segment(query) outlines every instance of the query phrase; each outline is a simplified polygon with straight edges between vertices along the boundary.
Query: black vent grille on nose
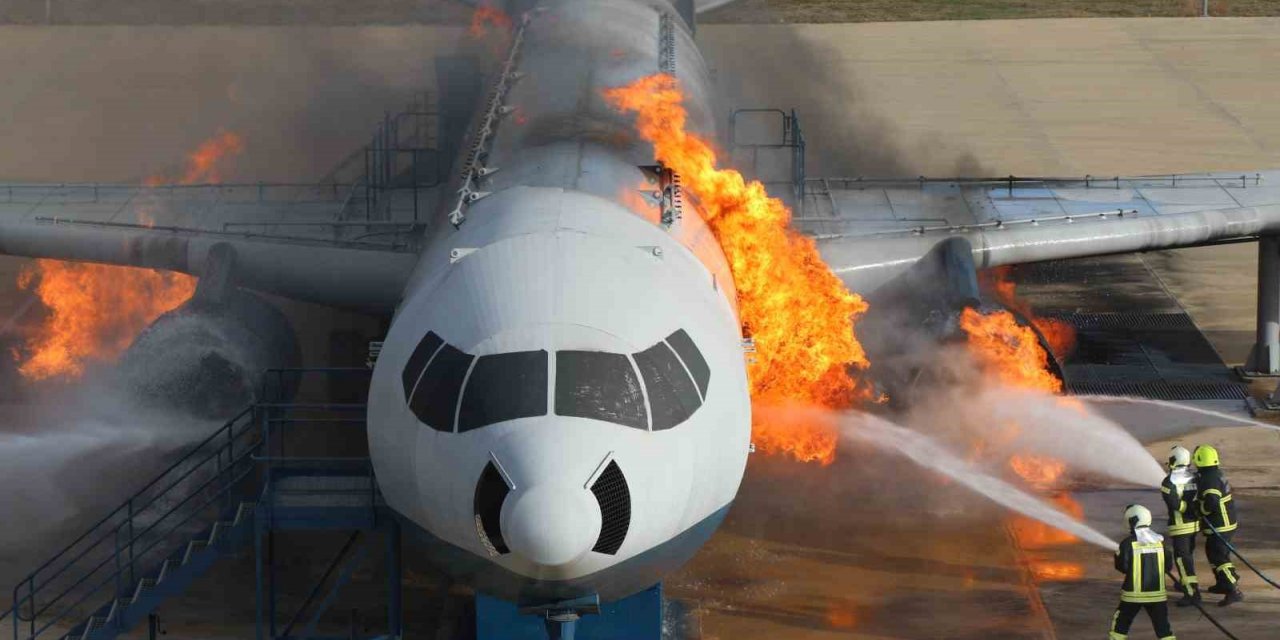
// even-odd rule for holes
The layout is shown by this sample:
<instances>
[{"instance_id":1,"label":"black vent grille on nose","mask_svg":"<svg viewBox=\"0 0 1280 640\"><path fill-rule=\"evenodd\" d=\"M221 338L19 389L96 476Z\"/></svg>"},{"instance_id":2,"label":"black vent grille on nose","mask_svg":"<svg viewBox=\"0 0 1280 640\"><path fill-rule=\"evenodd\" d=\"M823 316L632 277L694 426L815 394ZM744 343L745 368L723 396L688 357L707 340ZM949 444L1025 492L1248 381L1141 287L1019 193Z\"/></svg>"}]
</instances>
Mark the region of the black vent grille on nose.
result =
<instances>
[{"instance_id":1,"label":"black vent grille on nose","mask_svg":"<svg viewBox=\"0 0 1280 640\"><path fill-rule=\"evenodd\" d=\"M631 513L631 500L626 480L615 460L610 463L591 488L599 504L602 517L601 532L592 551L612 555L616 554L623 542L628 532Z\"/></svg>"},{"instance_id":2,"label":"black vent grille on nose","mask_svg":"<svg viewBox=\"0 0 1280 640\"><path fill-rule=\"evenodd\" d=\"M475 491L474 510L477 532L482 542L492 555L500 555L510 552L501 534L500 515L503 503L510 489L493 463L489 462L486 466L481 475Z\"/></svg>"}]
</instances>

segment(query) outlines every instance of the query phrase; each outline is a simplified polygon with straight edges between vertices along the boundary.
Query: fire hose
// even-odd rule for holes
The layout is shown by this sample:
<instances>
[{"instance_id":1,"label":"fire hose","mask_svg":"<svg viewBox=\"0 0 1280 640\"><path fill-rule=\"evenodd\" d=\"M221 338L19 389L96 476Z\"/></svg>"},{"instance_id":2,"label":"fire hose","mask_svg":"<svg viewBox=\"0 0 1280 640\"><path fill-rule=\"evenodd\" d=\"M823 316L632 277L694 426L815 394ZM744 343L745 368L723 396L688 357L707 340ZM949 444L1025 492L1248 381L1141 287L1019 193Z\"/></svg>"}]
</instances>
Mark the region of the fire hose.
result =
<instances>
[{"instance_id":1,"label":"fire hose","mask_svg":"<svg viewBox=\"0 0 1280 640\"><path fill-rule=\"evenodd\" d=\"M1191 600L1191 604L1196 607L1207 620L1226 636L1232 640L1239 640L1239 638L1233 634L1220 623L1205 609L1200 601L1198 599ZM1179 591L1186 593L1186 590L1180 579L1170 570L1167 575L1173 580Z\"/></svg>"},{"instance_id":2,"label":"fire hose","mask_svg":"<svg viewBox=\"0 0 1280 640\"><path fill-rule=\"evenodd\" d=\"M1221 534L1213 524L1205 520L1204 522L1227 548L1230 552L1238 558L1265 582L1275 588L1280 589L1280 584L1272 580L1256 567L1246 558L1225 538L1221 536Z\"/></svg>"}]
</instances>

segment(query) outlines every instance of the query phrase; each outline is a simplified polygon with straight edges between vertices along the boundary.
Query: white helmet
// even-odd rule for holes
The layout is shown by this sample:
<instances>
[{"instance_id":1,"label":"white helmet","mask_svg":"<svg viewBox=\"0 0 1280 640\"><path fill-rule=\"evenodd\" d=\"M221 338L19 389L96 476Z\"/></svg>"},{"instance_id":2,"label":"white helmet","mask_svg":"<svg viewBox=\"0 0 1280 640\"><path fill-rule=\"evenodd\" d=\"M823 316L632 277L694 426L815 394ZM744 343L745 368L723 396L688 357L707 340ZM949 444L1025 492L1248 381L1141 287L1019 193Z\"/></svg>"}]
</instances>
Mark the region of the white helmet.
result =
<instances>
[{"instance_id":1,"label":"white helmet","mask_svg":"<svg viewBox=\"0 0 1280 640\"><path fill-rule=\"evenodd\" d=\"M1141 527L1149 527L1152 522L1152 516L1150 511L1144 506L1137 504L1133 504L1126 507L1125 512L1125 517L1129 524L1130 528L1135 529Z\"/></svg>"},{"instance_id":2,"label":"white helmet","mask_svg":"<svg viewBox=\"0 0 1280 640\"><path fill-rule=\"evenodd\" d=\"M1168 461L1169 468L1185 467L1189 466L1191 462L1191 452L1187 449L1179 445L1172 448Z\"/></svg>"}]
</instances>

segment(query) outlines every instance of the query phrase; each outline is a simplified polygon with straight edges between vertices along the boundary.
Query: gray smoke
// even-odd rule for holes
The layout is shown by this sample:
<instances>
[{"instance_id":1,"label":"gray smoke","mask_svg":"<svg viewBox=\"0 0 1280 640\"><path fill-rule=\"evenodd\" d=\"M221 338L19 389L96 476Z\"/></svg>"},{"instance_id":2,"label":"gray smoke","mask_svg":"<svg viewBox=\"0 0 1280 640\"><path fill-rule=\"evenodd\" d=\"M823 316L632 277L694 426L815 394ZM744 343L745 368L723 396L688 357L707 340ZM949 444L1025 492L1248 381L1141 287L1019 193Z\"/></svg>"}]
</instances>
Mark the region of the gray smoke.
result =
<instances>
[{"instance_id":1,"label":"gray smoke","mask_svg":"<svg viewBox=\"0 0 1280 640\"><path fill-rule=\"evenodd\" d=\"M316 181L365 144L387 109L398 109L432 86L436 54L450 51L462 30L450 27L344 28L103 27L58 29L0 27L0 58L40 60L40 64L5 66L7 91L1 93L0 180L20 182L128 182L181 169L186 154L221 129L237 132L245 142L245 152L225 166L222 180ZM89 370L82 383L25 385L22 405L9 405L0 426L0 502L5 524L0 530L0 575L8 579L21 575L107 513L220 423L140 404L104 381L121 375L107 366ZM261 353L246 352L238 328L209 324L196 317L182 316L151 334L147 353L137 353L128 378L171 383L190 372L179 365L206 359L246 373L262 369ZM369 319L295 304L306 323L299 323L302 341L326 362L333 331L352 328L366 333ZM33 311L5 328L16 343L40 314ZM34 298L4 291L8 318ZM20 262L6 260L0 281L14 282ZM164 392L172 387L149 385Z\"/></svg>"},{"instance_id":2,"label":"gray smoke","mask_svg":"<svg viewBox=\"0 0 1280 640\"><path fill-rule=\"evenodd\" d=\"M895 387L890 399L899 403L902 413L894 421L949 444L952 448L974 451L974 460L1005 469L1012 455L1030 455L1053 458L1066 464L1070 478L1116 481L1149 488L1158 485L1164 472L1159 464L1129 430L1126 422L1117 421L1085 400L1007 385L974 360L967 346L960 344L939 344L939 337L923 332L915 334L903 330L901 337L906 350L894 367L918 373L912 386Z\"/></svg>"},{"instance_id":3,"label":"gray smoke","mask_svg":"<svg viewBox=\"0 0 1280 640\"><path fill-rule=\"evenodd\" d=\"M316 181L366 143L386 111L397 111L433 87L435 58L453 51L464 29L453 27L264 28L103 26L63 30L0 27L0 59L42 61L37 65L10 65L5 68L8 91L0 92L0 137L8 151L0 151L0 181L131 182L181 167L187 153L220 130L234 131L243 138L246 151L223 171L223 181Z\"/></svg>"},{"instance_id":4,"label":"gray smoke","mask_svg":"<svg viewBox=\"0 0 1280 640\"><path fill-rule=\"evenodd\" d=\"M986 175L988 171L969 150L948 147L944 130L910 136L884 114L876 112L864 99L868 91L851 72L840 64L844 56L830 44L816 37L811 25L763 24L734 24L731 28L708 25L698 33L704 53L715 71L718 97L724 109L765 107L797 110L808 145L808 174L812 177L911 177L940 171L958 176Z\"/></svg>"},{"instance_id":5,"label":"gray smoke","mask_svg":"<svg viewBox=\"0 0 1280 640\"><path fill-rule=\"evenodd\" d=\"M928 402L916 405L904 419L905 423L948 440L970 443L981 442L984 460L999 461L1021 453L1063 460L1074 475L1111 479L1138 486L1151 487L1158 485L1163 475L1160 465L1133 435L1119 424L1096 412L1087 404L1075 398L1057 396L1042 392L1007 387L985 379L982 385L949 392L941 391L936 397L938 403Z\"/></svg>"}]
</instances>

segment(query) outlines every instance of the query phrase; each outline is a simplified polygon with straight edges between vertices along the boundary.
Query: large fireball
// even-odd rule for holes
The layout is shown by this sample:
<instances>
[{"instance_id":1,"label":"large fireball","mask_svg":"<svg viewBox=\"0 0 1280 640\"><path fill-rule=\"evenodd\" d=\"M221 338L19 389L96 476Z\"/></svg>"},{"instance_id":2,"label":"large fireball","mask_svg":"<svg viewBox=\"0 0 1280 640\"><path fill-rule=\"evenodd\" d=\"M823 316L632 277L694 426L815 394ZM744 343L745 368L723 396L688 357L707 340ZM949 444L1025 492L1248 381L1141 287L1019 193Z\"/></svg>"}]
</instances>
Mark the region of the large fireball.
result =
<instances>
[{"instance_id":1,"label":"large fireball","mask_svg":"<svg viewBox=\"0 0 1280 640\"><path fill-rule=\"evenodd\" d=\"M734 277L743 332L755 341L757 353L748 367L751 396L756 403L798 402L839 409L848 408L869 397L869 393L850 372L869 366L852 325L868 307L862 298L848 291L822 260L812 240L789 229L791 213L780 200L770 197L760 182L746 180L739 172L719 167L716 153L705 139L686 130L687 115L679 85L673 76L658 73L605 92L606 100L617 109L635 114L639 135L653 145L657 160L680 176L682 184L720 242ZM799 420L785 423L757 420L753 425L753 441L761 451L789 454L800 460L828 463L834 460L837 436L833 427Z\"/></svg>"},{"instance_id":2,"label":"large fireball","mask_svg":"<svg viewBox=\"0 0 1280 640\"><path fill-rule=\"evenodd\" d=\"M185 274L107 265L39 260L23 270L19 277L18 286L34 291L48 311L48 317L15 353L20 362L19 372L30 380L79 377L89 363L113 360L128 347L139 332L164 313L184 303L195 291L196 279ZM180 173L169 175L160 174L146 178L143 185L153 187L171 183L185 185L219 183L228 162L244 150L244 140L235 132L219 131L216 135L204 140L187 156ZM145 209L141 214L141 221L149 225L153 221Z\"/></svg>"}]
</instances>

